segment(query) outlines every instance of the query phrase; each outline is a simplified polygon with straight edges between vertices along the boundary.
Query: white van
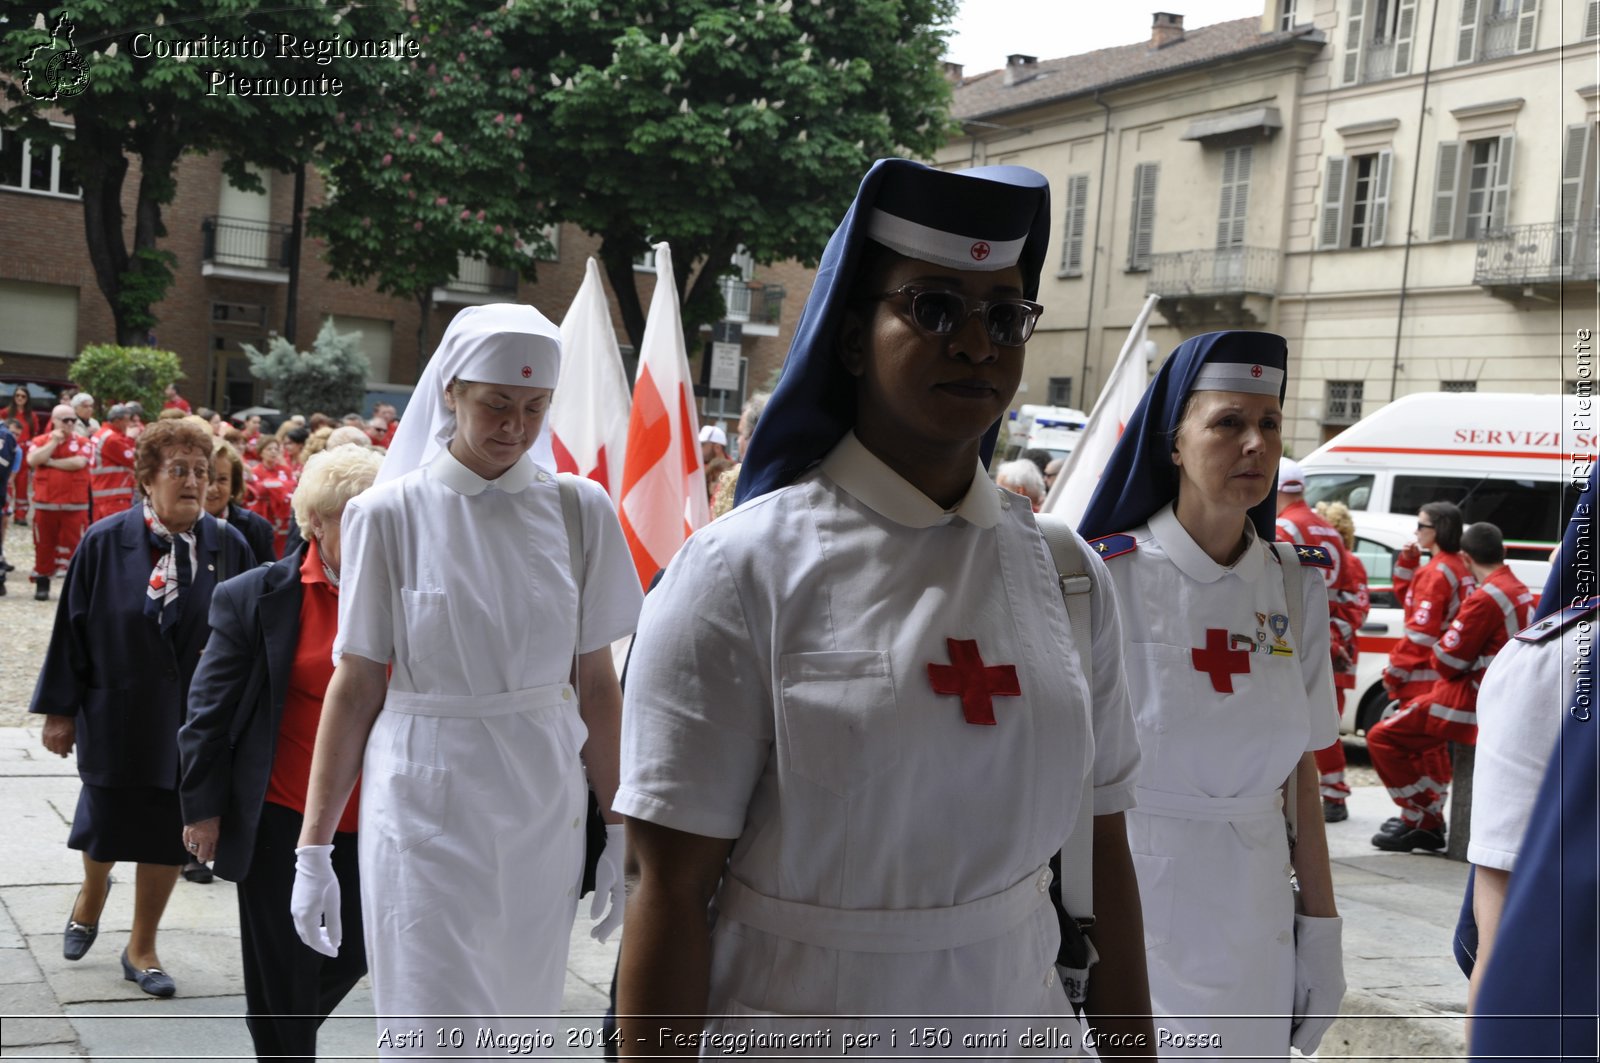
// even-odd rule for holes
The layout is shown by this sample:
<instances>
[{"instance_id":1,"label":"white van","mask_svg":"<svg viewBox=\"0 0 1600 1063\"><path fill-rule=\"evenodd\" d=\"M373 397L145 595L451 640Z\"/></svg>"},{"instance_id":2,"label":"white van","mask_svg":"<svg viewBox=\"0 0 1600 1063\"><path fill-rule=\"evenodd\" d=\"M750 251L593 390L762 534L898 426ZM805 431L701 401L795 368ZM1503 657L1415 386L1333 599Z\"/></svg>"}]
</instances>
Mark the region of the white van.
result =
<instances>
[{"instance_id":1,"label":"white van","mask_svg":"<svg viewBox=\"0 0 1600 1063\"><path fill-rule=\"evenodd\" d=\"M1594 455L1595 435L1563 435L1563 395L1436 393L1406 396L1384 406L1303 459L1307 502L1343 501L1353 512L1373 599L1373 614L1359 639L1358 686L1345 714L1347 729L1365 730L1373 711L1382 709L1381 664L1397 637L1400 603L1393 600L1385 554L1414 536L1405 532L1423 503L1448 500L1461 507L1466 522L1489 521L1502 530L1512 571L1538 595L1549 570L1549 558L1581 493L1573 483L1573 453Z\"/></svg>"},{"instance_id":2,"label":"white van","mask_svg":"<svg viewBox=\"0 0 1600 1063\"><path fill-rule=\"evenodd\" d=\"M1024 404L1010 414L1008 426L1009 447L1007 453L1008 459L1018 456L1022 450L1037 448L1049 451L1053 459L1068 456L1080 438L1089 416L1083 411L1072 408L1046 405Z\"/></svg>"}]
</instances>

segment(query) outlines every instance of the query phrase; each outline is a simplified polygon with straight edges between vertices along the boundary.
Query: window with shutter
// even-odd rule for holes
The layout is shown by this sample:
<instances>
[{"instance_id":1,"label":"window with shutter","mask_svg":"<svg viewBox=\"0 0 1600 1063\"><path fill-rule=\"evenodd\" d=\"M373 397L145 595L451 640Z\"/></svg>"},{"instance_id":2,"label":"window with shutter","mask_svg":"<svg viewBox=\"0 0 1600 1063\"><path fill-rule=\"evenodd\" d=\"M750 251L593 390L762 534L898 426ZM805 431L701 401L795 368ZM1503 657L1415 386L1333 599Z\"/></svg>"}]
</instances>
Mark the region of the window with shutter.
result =
<instances>
[{"instance_id":1,"label":"window with shutter","mask_svg":"<svg viewBox=\"0 0 1600 1063\"><path fill-rule=\"evenodd\" d=\"M1509 224L1509 203L1514 143L1514 137L1509 134L1488 142L1495 144L1489 212L1483 233L1494 233L1504 230Z\"/></svg>"},{"instance_id":2,"label":"window with shutter","mask_svg":"<svg viewBox=\"0 0 1600 1063\"><path fill-rule=\"evenodd\" d=\"M1437 151L1433 209L1430 226L1430 239L1451 239L1455 237L1457 192L1460 174L1460 142L1446 141L1440 143Z\"/></svg>"},{"instance_id":3,"label":"window with shutter","mask_svg":"<svg viewBox=\"0 0 1600 1063\"><path fill-rule=\"evenodd\" d=\"M1250 175L1254 148L1247 145L1225 149L1216 242L1217 249L1237 248L1244 244Z\"/></svg>"},{"instance_id":4,"label":"window with shutter","mask_svg":"<svg viewBox=\"0 0 1600 1063\"><path fill-rule=\"evenodd\" d=\"M1564 268L1571 264L1594 262L1597 229L1595 219L1596 125L1591 122L1567 127L1564 143L1558 221L1560 238L1556 265Z\"/></svg>"},{"instance_id":5,"label":"window with shutter","mask_svg":"<svg viewBox=\"0 0 1600 1063\"><path fill-rule=\"evenodd\" d=\"M1515 52L1522 53L1533 50L1536 43L1538 0L1520 0L1517 18Z\"/></svg>"},{"instance_id":6,"label":"window with shutter","mask_svg":"<svg viewBox=\"0 0 1600 1063\"><path fill-rule=\"evenodd\" d=\"M1392 71L1395 76L1402 76L1410 73L1416 18L1416 0L1400 0L1394 33L1393 58Z\"/></svg>"},{"instance_id":7,"label":"window with shutter","mask_svg":"<svg viewBox=\"0 0 1600 1063\"><path fill-rule=\"evenodd\" d=\"M1364 0L1350 0L1350 6L1346 21L1344 44L1345 53L1343 61L1343 84L1354 84L1361 79L1361 54L1364 32Z\"/></svg>"},{"instance_id":8,"label":"window with shutter","mask_svg":"<svg viewBox=\"0 0 1600 1063\"><path fill-rule=\"evenodd\" d=\"M1471 63L1476 59L1479 10L1479 0L1462 0L1459 23L1456 59L1457 64Z\"/></svg>"},{"instance_id":9,"label":"window with shutter","mask_svg":"<svg viewBox=\"0 0 1600 1063\"><path fill-rule=\"evenodd\" d=\"M1083 263L1083 249L1089 179L1087 173L1068 177L1063 235L1062 257L1060 275L1074 277L1082 275Z\"/></svg>"},{"instance_id":10,"label":"window with shutter","mask_svg":"<svg viewBox=\"0 0 1600 1063\"><path fill-rule=\"evenodd\" d=\"M1144 271L1150 268L1156 192L1159 169L1159 163L1149 162L1136 165L1133 185L1134 191L1130 228L1128 267L1129 271Z\"/></svg>"},{"instance_id":11,"label":"window with shutter","mask_svg":"<svg viewBox=\"0 0 1600 1063\"><path fill-rule=\"evenodd\" d=\"M1377 247L1385 243L1393 153L1389 150L1382 150L1376 154L1376 172L1373 185L1371 215L1371 222L1366 246Z\"/></svg>"},{"instance_id":12,"label":"window with shutter","mask_svg":"<svg viewBox=\"0 0 1600 1063\"><path fill-rule=\"evenodd\" d=\"M1334 156L1326 159L1324 202L1319 230L1319 246L1323 248L1336 248L1341 246L1344 224L1343 217L1347 160L1343 157Z\"/></svg>"},{"instance_id":13,"label":"window with shutter","mask_svg":"<svg viewBox=\"0 0 1600 1063\"><path fill-rule=\"evenodd\" d=\"M1583 39L1587 40L1600 36L1600 0L1588 0L1583 27Z\"/></svg>"}]
</instances>

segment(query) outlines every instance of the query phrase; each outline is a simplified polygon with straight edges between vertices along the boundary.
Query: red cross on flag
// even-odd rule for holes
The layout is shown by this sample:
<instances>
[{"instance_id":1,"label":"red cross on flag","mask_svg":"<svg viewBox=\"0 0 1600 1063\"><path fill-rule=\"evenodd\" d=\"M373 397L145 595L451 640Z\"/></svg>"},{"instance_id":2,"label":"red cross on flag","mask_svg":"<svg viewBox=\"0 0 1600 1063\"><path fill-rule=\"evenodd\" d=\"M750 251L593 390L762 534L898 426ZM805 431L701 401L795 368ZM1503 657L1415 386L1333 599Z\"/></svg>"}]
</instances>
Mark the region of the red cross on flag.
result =
<instances>
[{"instance_id":1,"label":"red cross on flag","mask_svg":"<svg viewBox=\"0 0 1600 1063\"><path fill-rule=\"evenodd\" d=\"M619 519L642 585L647 586L657 571L664 568L689 535L709 521L709 508L698 440L699 431L670 249L665 241L655 246L657 280L642 341L624 458Z\"/></svg>"},{"instance_id":2,"label":"red cross on flag","mask_svg":"<svg viewBox=\"0 0 1600 1063\"><path fill-rule=\"evenodd\" d=\"M561 325L562 347L561 369L549 418L557 471L576 473L600 483L610 493L614 506L620 502L623 478L623 462L629 427L630 397L626 377L598 265L592 256L587 262L584 279Z\"/></svg>"}]
</instances>

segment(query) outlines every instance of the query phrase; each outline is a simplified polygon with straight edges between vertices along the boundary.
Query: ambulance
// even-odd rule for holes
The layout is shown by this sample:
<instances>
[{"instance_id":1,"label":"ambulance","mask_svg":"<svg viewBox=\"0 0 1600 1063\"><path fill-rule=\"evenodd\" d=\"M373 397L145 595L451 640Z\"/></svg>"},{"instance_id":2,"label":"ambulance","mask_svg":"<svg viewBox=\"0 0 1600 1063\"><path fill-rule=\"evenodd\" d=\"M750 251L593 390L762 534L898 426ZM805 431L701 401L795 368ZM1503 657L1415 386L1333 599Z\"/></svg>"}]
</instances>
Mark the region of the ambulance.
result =
<instances>
[{"instance_id":1,"label":"ambulance","mask_svg":"<svg viewBox=\"0 0 1600 1063\"><path fill-rule=\"evenodd\" d=\"M1389 576L1394 553L1414 537L1415 516L1423 503L1448 500L1461 507L1466 522L1489 521L1500 527L1506 542L1508 564L1537 596L1549 571L1551 554L1574 507L1596 450L1595 430L1563 431L1573 423L1579 398L1554 394L1434 393L1405 396L1377 410L1301 460L1307 480L1306 502L1339 501L1350 507L1357 531L1357 551L1368 571L1373 608L1358 638L1357 687L1347 699L1342 730L1362 734L1381 714L1387 700L1380 679L1390 648L1402 635L1402 602L1395 601Z\"/></svg>"},{"instance_id":2,"label":"ambulance","mask_svg":"<svg viewBox=\"0 0 1600 1063\"><path fill-rule=\"evenodd\" d=\"M1080 438L1088 419L1087 413L1077 409L1060 406L1025 404L1010 413L1008 427L1008 440L1007 459L1016 458L1023 450L1036 448L1049 451L1053 459L1068 456Z\"/></svg>"}]
</instances>

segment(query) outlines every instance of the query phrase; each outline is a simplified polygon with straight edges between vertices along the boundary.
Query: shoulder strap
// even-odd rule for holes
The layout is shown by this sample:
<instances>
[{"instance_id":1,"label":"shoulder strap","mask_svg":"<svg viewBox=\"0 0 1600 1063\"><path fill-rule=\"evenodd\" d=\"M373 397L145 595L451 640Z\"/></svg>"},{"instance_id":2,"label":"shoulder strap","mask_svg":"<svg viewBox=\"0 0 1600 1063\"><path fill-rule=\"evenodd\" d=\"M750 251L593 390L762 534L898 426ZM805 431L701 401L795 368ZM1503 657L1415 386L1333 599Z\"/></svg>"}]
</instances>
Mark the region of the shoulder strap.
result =
<instances>
[{"instance_id":1,"label":"shoulder strap","mask_svg":"<svg viewBox=\"0 0 1600 1063\"><path fill-rule=\"evenodd\" d=\"M575 685L577 678L578 649L581 638L581 618L583 605L584 575L583 534L581 504L573 475L566 473L558 473L557 480L560 502L569 550L569 566L577 591L577 634L575 638L572 674Z\"/></svg>"},{"instance_id":2,"label":"shoulder strap","mask_svg":"<svg viewBox=\"0 0 1600 1063\"><path fill-rule=\"evenodd\" d=\"M1068 615L1071 636L1076 647L1090 700L1094 697L1092 637L1090 619L1093 584L1079 541L1066 521L1056 515L1040 513L1034 517L1047 543L1058 574L1059 586ZM1093 832L1093 766L1085 775L1077 820L1062 853L1061 868L1061 893L1063 908L1081 922L1093 918L1092 840ZM1092 728L1093 708L1091 703L1088 708Z\"/></svg>"},{"instance_id":3,"label":"shoulder strap","mask_svg":"<svg viewBox=\"0 0 1600 1063\"><path fill-rule=\"evenodd\" d=\"M1303 574L1295 544L1279 541L1271 544L1281 563L1291 630L1301 653L1305 652L1306 644L1302 636L1304 607L1303 592ZM1288 828L1291 847L1296 839L1298 828L1298 813L1297 800L1299 759L1285 786L1284 803L1284 813Z\"/></svg>"}]
</instances>

